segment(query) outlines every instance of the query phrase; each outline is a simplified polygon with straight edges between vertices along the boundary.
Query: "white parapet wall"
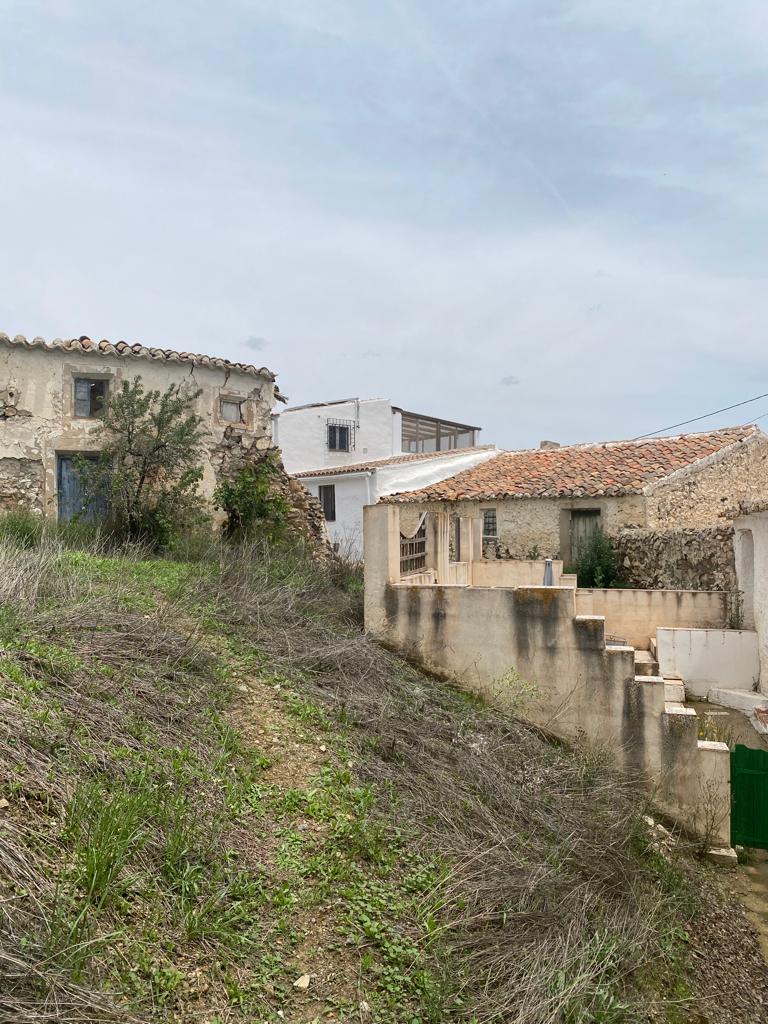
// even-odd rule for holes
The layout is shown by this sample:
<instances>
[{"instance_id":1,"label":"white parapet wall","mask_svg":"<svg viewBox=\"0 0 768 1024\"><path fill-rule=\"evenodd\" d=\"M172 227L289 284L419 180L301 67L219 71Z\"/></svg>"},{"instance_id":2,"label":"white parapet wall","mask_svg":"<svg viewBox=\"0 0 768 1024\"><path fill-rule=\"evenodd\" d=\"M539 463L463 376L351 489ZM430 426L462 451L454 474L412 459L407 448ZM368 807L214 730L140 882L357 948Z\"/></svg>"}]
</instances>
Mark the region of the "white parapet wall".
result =
<instances>
[{"instance_id":1,"label":"white parapet wall","mask_svg":"<svg viewBox=\"0 0 768 1024\"><path fill-rule=\"evenodd\" d=\"M687 692L695 697L706 698L711 688L754 691L759 683L760 669L757 632L747 630L666 628L657 629L657 659L661 675L682 678Z\"/></svg>"},{"instance_id":2,"label":"white parapet wall","mask_svg":"<svg viewBox=\"0 0 768 1024\"><path fill-rule=\"evenodd\" d=\"M638 649L647 650L659 626L674 627L723 628L727 621L728 595L723 592L622 589L594 589L578 588L576 594L576 604L579 614L600 615L605 617L607 634L618 637Z\"/></svg>"}]
</instances>

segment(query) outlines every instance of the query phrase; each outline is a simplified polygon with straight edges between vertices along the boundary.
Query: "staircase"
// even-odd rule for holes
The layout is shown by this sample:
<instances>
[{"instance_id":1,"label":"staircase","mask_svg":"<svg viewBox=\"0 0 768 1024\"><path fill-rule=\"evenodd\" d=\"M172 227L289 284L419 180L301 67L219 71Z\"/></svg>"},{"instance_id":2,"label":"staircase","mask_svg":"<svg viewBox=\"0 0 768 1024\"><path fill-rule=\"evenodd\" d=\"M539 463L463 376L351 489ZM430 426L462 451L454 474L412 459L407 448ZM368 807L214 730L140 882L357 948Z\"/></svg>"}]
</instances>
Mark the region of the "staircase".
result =
<instances>
[{"instance_id":1,"label":"staircase","mask_svg":"<svg viewBox=\"0 0 768 1024\"><path fill-rule=\"evenodd\" d=\"M661 678L659 674L659 665L657 660L656 641L655 637L650 639L648 650L635 649L635 677L644 677ZM666 705L685 706L685 693L684 684L681 679L673 677L664 677L664 693Z\"/></svg>"}]
</instances>

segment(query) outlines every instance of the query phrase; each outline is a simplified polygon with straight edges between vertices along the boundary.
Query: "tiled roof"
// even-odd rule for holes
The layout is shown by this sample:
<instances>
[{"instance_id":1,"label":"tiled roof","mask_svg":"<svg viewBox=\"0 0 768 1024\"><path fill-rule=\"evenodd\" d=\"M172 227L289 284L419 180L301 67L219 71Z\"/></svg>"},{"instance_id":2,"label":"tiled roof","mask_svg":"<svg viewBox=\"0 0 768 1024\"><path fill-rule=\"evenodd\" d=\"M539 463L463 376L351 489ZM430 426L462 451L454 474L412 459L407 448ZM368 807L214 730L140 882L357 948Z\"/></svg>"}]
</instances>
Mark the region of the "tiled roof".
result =
<instances>
[{"instance_id":1,"label":"tiled roof","mask_svg":"<svg viewBox=\"0 0 768 1024\"><path fill-rule=\"evenodd\" d=\"M538 498L615 496L642 493L647 486L758 433L758 427L749 425L708 432L667 437L507 452L440 482L414 491L393 495L384 500L399 502L470 500L489 500L503 498Z\"/></svg>"},{"instance_id":2,"label":"tiled roof","mask_svg":"<svg viewBox=\"0 0 768 1024\"><path fill-rule=\"evenodd\" d=\"M0 331L0 343L28 348L38 348L49 351L61 350L98 355L132 356L138 358L186 363L232 370L255 376L265 377L271 381L275 381L275 374L265 367L258 368L254 365L234 362L224 358L145 346L138 344L130 344L124 341L111 342L107 340L95 341L85 336L72 339L56 339L49 343L39 336L29 340L20 334L12 338Z\"/></svg>"},{"instance_id":3,"label":"tiled roof","mask_svg":"<svg viewBox=\"0 0 768 1024\"><path fill-rule=\"evenodd\" d=\"M311 478L325 476L334 476L339 474L364 472L397 465L449 457L456 457L469 454L495 450L493 445L462 448L436 452L403 454L382 459L365 462L352 463L335 466L326 466L313 470L302 471L292 475L298 478Z\"/></svg>"}]
</instances>

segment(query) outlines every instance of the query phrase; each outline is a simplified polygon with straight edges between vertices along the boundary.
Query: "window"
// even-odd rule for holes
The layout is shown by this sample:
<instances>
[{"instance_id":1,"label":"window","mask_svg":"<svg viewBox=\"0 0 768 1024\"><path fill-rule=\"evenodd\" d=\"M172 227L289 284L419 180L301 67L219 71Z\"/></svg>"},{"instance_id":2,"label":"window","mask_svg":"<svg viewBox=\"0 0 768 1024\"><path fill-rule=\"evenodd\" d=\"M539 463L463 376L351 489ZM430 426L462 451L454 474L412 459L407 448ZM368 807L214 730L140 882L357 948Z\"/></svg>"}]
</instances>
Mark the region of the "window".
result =
<instances>
[{"instance_id":1,"label":"window","mask_svg":"<svg viewBox=\"0 0 768 1024\"><path fill-rule=\"evenodd\" d=\"M234 399L221 399L220 404L220 413L223 420L230 422L238 423L243 422L242 411L242 402Z\"/></svg>"},{"instance_id":2,"label":"window","mask_svg":"<svg viewBox=\"0 0 768 1024\"><path fill-rule=\"evenodd\" d=\"M103 416L108 390L108 381L103 379L75 378L74 383L74 416L80 418L99 418Z\"/></svg>"},{"instance_id":3,"label":"window","mask_svg":"<svg viewBox=\"0 0 768 1024\"><path fill-rule=\"evenodd\" d=\"M355 425L353 421L331 420L327 420L327 444L330 451L348 452L354 450L354 429Z\"/></svg>"},{"instance_id":4,"label":"window","mask_svg":"<svg viewBox=\"0 0 768 1024\"><path fill-rule=\"evenodd\" d=\"M322 507L325 518L327 522L335 522L336 518L335 493L335 485L319 485L319 500Z\"/></svg>"},{"instance_id":5,"label":"window","mask_svg":"<svg viewBox=\"0 0 768 1024\"><path fill-rule=\"evenodd\" d=\"M497 516L495 508L482 510L482 534L483 538L497 538Z\"/></svg>"}]
</instances>

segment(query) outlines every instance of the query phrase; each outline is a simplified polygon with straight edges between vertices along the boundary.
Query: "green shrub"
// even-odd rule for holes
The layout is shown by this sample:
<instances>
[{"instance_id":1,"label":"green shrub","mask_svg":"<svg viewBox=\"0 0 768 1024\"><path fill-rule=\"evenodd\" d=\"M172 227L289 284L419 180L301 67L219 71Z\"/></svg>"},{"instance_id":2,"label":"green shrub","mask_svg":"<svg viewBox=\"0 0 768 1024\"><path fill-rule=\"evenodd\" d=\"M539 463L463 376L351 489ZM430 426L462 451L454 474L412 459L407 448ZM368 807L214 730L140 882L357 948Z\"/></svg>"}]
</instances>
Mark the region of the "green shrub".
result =
<instances>
[{"instance_id":1,"label":"green shrub","mask_svg":"<svg viewBox=\"0 0 768 1024\"><path fill-rule=\"evenodd\" d=\"M274 490L274 483L278 473L277 452L268 452L260 462L243 468L235 475L219 483L214 493L214 505L223 510L227 517L223 532L227 537L235 539L250 537L259 537L273 542L283 540L287 535L287 517L289 506L285 498Z\"/></svg>"},{"instance_id":2,"label":"green shrub","mask_svg":"<svg viewBox=\"0 0 768 1024\"><path fill-rule=\"evenodd\" d=\"M621 569L617 555L611 540L602 530L598 528L583 546L573 566L568 568L568 572L576 574L579 587L610 588L622 586Z\"/></svg>"},{"instance_id":3,"label":"green shrub","mask_svg":"<svg viewBox=\"0 0 768 1024\"><path fill-rule=\"evenodd\" d=\"M106 508L105 516L110 532L119 540L139 541L157 549L169 546L175 535L192 528L205 518L204 504L196 488L202 477L202 448L205 435L201 418L191 410L201 392L173 383L162 393L156 390L145 391L139 375L131 381L125 381L107 405L99 433L107 441L96 460L78 459L75 464L83 487L86 508Z\"/></svg>"}]
</instances>

